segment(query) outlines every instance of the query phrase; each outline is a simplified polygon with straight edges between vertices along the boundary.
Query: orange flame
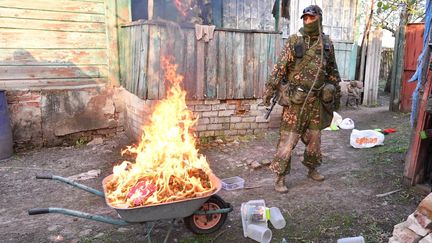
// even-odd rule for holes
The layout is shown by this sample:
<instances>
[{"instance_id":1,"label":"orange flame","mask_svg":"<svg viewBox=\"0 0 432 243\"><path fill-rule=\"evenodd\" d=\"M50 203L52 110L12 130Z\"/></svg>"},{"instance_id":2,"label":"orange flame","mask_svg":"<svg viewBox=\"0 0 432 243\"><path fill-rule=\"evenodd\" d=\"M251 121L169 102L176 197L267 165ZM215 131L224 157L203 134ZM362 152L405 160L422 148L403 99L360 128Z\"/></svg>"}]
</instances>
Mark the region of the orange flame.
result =
<instances>
[{"instance_id":1,"label":"orange flame","mask_svg":"<svg viewBox=\"0 0 432 243\"><path fill-rule=\"evenodd\" d=\"M162 67L165 71L164 78L170 85L166 93L167 98L156 104L148 125L143 126L142 140L138 146L129 148L124 151L136 155L135 163L126 161L113 168L113 177L107 184L107 201L114 206L123 207L132 207L174 201L187 198L191 198L209 193L214 189L209 178L211 170L205 157L199 153L195 146L196 142L192 129L196 122L191 111L187 108L185 99L186 93L180 86L184 77L176 73L177 65L171 63L171 58L161 57Z\"/></svg>"}]
</instances>

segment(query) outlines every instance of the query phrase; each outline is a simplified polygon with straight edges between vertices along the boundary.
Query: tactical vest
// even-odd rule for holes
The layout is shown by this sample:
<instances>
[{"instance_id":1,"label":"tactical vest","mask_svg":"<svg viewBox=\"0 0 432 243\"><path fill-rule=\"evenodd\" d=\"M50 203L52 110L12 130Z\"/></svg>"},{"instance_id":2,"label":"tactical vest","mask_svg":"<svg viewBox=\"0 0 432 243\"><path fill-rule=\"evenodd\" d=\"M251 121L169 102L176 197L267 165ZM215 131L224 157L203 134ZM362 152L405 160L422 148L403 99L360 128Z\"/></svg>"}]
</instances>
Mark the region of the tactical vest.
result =
<instances>
[{"instance_id":1,"label":"tactical vest","mask_svg":"<svg viewBox=\"0 0 432 243\"><path fill-rule=\"evenodd\" d=\"M304 89L309 90L314 82L318 69L320 70L314 88L318 89L324 85L326 81L326 76L327 74L326 69L330 55L330 40L328 35L323 35L322 40L323 40L322 45L318 39L312 43L309 43L310 47L306 48L305 37L297 35L293 35L289 38L290 44L294 47L295 65L288 72L288 80L291 86L300 86ZM324 52L322 55L322 64L321 61L321 55L322 49Z\"/></svg>"}]
</instances>

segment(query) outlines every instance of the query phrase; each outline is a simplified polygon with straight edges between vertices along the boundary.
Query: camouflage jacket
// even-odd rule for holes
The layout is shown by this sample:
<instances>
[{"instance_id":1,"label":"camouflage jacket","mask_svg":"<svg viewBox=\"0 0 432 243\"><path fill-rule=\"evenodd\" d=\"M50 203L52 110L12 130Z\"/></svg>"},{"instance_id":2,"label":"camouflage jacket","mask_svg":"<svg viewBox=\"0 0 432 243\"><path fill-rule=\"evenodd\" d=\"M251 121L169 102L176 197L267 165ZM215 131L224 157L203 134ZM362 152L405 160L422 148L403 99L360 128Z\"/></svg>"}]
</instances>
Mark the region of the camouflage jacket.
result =
<instances>
[{"instance_id":1,"label":"camouflage jacket","mask_svg":"<svg viewBox=\"0 0 432 243\"><path fill-rule=\"evenodd\" d=\"M309 90L314 82L316 76L318 75L317 80L314 86L314 90L317 90L325 84L330 83L334 85L336 89L335 100L335 109L339 109L340 97L340 89L339 82L341 81L336 62L333 43L328 36L323 36L322 44L319 40L318 36L310 37L300 33L291 35L288 39L270 76L265 86L266 87L263 98L265 103L268 104L271 98L276 91L282 79L285 77L291 87L296 87L300 86L303 90ZM302 49L303 56L300 58L298 49ZM321 53L324 49L322 56L322 66L321 63Z\"/></svg>"}]
</instances>

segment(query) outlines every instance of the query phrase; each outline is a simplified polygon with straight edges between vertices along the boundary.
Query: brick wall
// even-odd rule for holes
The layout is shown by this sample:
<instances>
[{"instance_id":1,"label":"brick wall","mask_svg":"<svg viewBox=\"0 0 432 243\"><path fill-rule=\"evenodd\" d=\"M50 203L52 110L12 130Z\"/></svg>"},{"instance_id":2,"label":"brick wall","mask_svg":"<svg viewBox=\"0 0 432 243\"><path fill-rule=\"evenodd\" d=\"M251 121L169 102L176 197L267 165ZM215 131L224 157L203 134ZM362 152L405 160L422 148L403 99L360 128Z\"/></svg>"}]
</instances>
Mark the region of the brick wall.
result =
<instances>
[{"instance_id":1,"label":"brick wall","mask_svg":"<svg viewBox=\"0 0 432 243\"><path fill-rule=\"evenodd\" d=\"M196 127L196 134L200 137L235 136L237 135L258 134L263 132L270 128L275 128L279 127L282 107L276 106L271 116L268 121L264 119L265 107L257 105L261 102L261 99L252 99L250 100L207 100L193 101L191 100L186 102L188 107L193 113L199 117ZM151 113L151 106L158 101L150 100L142 100L124 89L121 89L121 95L125 103L125 129L129 137L137 139L141 136L141 126L144 124Z\"/></svg>"},{"instance_id":2,"label":"brick wall","mask_svg":"<svg viewBox=\"0 0 432 243\"><path fill-rule=\"evenodd\" d=\"M111 137L124 130L124 112L122 100L118 98L117 88L115 89L102 85L97 87L77 88L42 89L36 90L8 90L6 93L13 136L15 150L24 150L46 146L73 145L78 140L85 141L89 141L97 137Z\"/></svg>"},{"instance_id":3,"label":"brick wall","mask_svg":"<svg viewBox=\"0 0 432 243\"><path fill-rule=\"evenodd\" d=\"M108 138L113 136L120 132L126 131L128 136L137 140L141 137L141 127L150 116L152 107L158 100L143 100L122 88L100 87L74 89L70 88L35 90L10 90L6 92L11 123L15 150L26 150L46 146L73 145L78 141L89 141L97 137ZM276 106L269 120L264 120L265 107L258 105L262 99L250 100L215 100L187 101L188 108L199 118L195 128L198 137L209 137L232 136L261 133L270 128L279 128L282 107Z\"/></svg>"}]
</instances>

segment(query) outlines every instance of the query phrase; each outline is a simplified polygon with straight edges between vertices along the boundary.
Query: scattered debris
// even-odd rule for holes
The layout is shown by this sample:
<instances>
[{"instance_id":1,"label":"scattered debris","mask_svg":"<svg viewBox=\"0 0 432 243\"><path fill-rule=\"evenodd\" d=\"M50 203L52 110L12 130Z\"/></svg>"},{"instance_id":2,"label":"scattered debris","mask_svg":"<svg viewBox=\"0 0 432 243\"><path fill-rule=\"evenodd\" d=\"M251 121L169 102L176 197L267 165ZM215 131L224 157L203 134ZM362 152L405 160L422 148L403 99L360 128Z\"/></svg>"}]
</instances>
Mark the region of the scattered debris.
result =
<instances>
[{"instance_id":1,"label":"scattered debris","mask_svg":"<svg viewBox=\"0 0 432 243\"><path fill-rule=\"evenodd\" d=\"M381 194L377 194L376 197L384 197L400 191L403 189L399 189L397 190L392 191L385 193Z\"/></svg>"},{"instance_id":2,"label":"scattered debris","mask_svg":"<svg viewBox=\"0 0 432 243\"><path fill-rule=\"evenodd\" d=\"M269 159L265 159L261 161L261 164L265 166L266 166L270 165L272 161Z\"/></svg>"},{"instance_id":3,"label":"scattered debris","mask_svg":"<svg viewBox=\"0 0 432 243\"><path fill-rule=\"evenodd\" d=\"M249 166L252 165L253 162L256 162L254 160L249 158L249 159L246 160L246 164Z\"/></svg>"},{"instance_id":4,"label":"scattered debris","mask_svg":"<svg viewBox=\"0 0 432 243\"><path fill-rule=\"evenodd\" d=\"M98 138L94 138L93 140L88 143L87 142L87 146L94 146L98 145L103 144L103 139L99 137Z\"/></svg>"},{"instance_id":5,"label":"scattered debris","mask_svg":"<svg viewBox=\"0 0 432 243\"><path fill-rule=\"evenodd\" d=\"M262 167L262 164L258 163L260 162L254 161L253 161L250 166L254 169L257 169Z\"/></svg>"},{"instance_id":6,"label":"scattered debris","mask_svg":"<svg viewBox=\"0 0 432 243\"><path fill-rule=\"evenodd\" d=\"M101 173L101 170L99 169L95 170L91 170L87 172L83 173L82 173L68 177L68 179L74 180L75 181L86 180L98 177Z\"/></svg>"}]
</instances>

